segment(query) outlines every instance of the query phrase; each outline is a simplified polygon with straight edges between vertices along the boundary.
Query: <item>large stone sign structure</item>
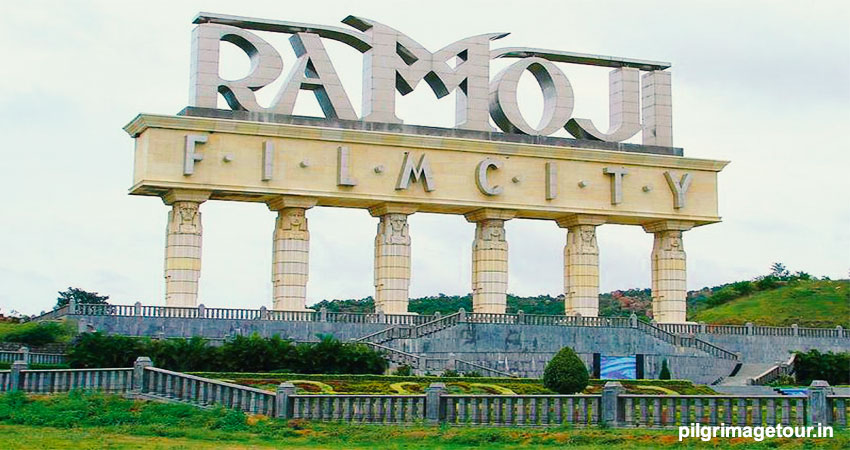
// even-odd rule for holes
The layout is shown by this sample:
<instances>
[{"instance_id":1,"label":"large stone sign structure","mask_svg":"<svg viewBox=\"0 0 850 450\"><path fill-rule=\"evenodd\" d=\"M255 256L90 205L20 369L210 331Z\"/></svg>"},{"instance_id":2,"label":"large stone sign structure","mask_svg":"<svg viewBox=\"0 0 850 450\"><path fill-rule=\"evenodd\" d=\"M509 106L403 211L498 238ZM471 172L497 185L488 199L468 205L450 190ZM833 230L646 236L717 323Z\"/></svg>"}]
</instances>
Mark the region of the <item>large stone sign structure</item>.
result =
<instances>
[{"instance_id":1,"label":"large stone sign structure","mask_svg":"<svg viewBox=\"0 0 850 450\"><path fill-rule=\"evenodd\" d=\"M273 235L273 310L305 311L310 236L306 211L315 205L366 209L379 220L375 243L374 274L376 310L388 314L407 314L412 232L406 219L416 212L464 215L475 227L472 272L473 308L476 313L504 313L508 286L508 245L504 222L518 218L548 220L567 230L564 254L564 288L567 315L597 316L599 276L596 228L605 224L637 225L655 236L652 258L653 315L659 323L685 322L686 268L683 233L693 227L718 222L717 174L728 162L688 158L672 142L671 81L667 63L528 48L490 48L490 43L505 34L486 34L463 39L432 53L400 31L368 19L351 16L342 21L352 29L201 13L195 20L189 106L176 116L141 114L124 128L136 140L133 195L160 196L170 208L167 230L165 268L167 306L197 306L202 244L201 204L209 200L262 202L278 214ZM610 67L610 129L603 133L588 119L571 118L574 103L572 85L555 62ZM456 91L456 129L404 125L395 112L395 93L408 94L424 79L439 98ZM321 40L341 41L364 54L362 117L357 117ZM282 75L284 63L276 49L255 32L288 33L297 59L270 107L260 107L254 93ZM517 107L517 81L526 70L533 74L544 95L544 115L536 127L528 124ZM234 43L251 58L250 74L232 82L219 77L220 41ZM326 117L322 118L292 116L296 97L305 89L314 92ZM491 78L490 61L495 58L519 59ZM578 139L548 136L563 128ZM643 144L622 143L640 132ZM220 94L232 110L217 109Z\"/></svg>"}]
</instances>

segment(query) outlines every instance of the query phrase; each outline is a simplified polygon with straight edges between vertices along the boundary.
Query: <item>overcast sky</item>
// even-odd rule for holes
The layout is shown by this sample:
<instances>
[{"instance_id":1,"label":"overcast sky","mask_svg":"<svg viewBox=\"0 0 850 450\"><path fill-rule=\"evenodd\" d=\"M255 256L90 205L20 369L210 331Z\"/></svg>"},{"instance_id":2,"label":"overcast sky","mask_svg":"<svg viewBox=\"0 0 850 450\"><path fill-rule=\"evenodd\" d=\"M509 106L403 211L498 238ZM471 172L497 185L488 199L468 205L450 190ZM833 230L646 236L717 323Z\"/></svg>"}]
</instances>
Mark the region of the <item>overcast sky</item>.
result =
<instances>
[{"instance_id":1,"label":"overcast sky","mask_svg":"<svg viewBox=\"0 0 850 450\"><path fill-rule=\"evenodd\" d=\"M847 2L712 1L700 2L657 1L445 2L146 1L141 2L3 2L0 10L0 188L4 195L0 219L0 312L36 313L54 306L57 291L73 286L109 295L115 303L163 304L164 231L168 209L158 198L128 196L132 173L133 141L121 128L139 112L173 114L187 105L191 20L200 11L334 25L349 14L371 18L401 30L433 51L461 38L487 32L511 32L492 47L527 46L672 62L675 142L688 156L732 161L719 176L721 223L685 232L689 289L749 278L765 273L773 261L819 276L846 278L850 267L850 144L850 9ZM201 206L205 232L200 301L208 306L257 308L271 303L270 263L274 215L262 204L210 201ZM362 210L315 208L307 212L312 233L308 304L327 298L357 298L372 295L372 247L377 220ZM410 295L464 294L470 291L470 257L474 226L459 216L416 214L410 218L413 273ZM512 220L507 226L510 255L509 291L520 295L561 294L565 232L550 221ZM602 291L649 286L652 237L638 227L606 225L599 228ZM593 119L603 130L607 121L607 70L561 65L577 95L574 116ZM451 127L455 102L451 97L437 101L424 82L415 92L399 100L397 114L408 123ZM334 42L327 45L347 92L359 113L361 60L359 53ZM542 98L529 76L523 78L521 106L533 124ZM240 77L248 59L227 47L222 75ZM285 36L264 36L277 47L289 69L294 58ZM316 114L315 100L303 91L295 113ZM259 96L267 101L277 89L273 85Z\"/></svg>"}]
</instances>

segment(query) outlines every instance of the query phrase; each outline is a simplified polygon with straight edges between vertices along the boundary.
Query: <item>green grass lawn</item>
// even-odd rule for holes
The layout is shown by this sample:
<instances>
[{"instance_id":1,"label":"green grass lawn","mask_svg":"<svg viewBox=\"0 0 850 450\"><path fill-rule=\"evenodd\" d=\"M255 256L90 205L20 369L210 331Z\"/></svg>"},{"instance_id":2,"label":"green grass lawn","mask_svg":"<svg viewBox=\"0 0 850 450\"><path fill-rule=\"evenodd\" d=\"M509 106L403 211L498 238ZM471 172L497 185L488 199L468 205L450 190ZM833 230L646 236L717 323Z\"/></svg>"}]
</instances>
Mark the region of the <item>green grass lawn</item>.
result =
<instances>
[{"instance_id":1,"label":"green grass lawn","mask_svg":"<svg viewBox=\"0 0 850 450\"><path fill-rule=\"evenodd\" d=\"M722 305L697 312L689 320L702 321L711 324L744 324L748 321L758 325L775 326L789 326L795 323L802 327L833 327L840 325L846 328L850 326L850 281L844 280L830 281L826 280L802 281L775 289L761 292L734 300Z\"/></svg>"},{"instance_id":2,"label":"green grass lawn","mask_svg":"<svg viewBox=\"0 0 850 450\"><path fill-rule=\"evenodd\" d=\"M843 431L831 439L776 439L757 443L743 439L720 441L706 444L698 441L678 442L677 430L540 428L450 427L366 425L352 425L328 423L311 423L295 420L286 422L220 408L204 410L181 404L165 404L127 400L116 396L76 392L71 394L35 397L17 393L0 396L0 448L5 449L173 449L265 449L278 448L319 449L457 449L465 448L499 449L604 449L621 448L640 449L684 447L688 448L785 449L808 448L850 448L850 433Z\"/></svg>"}]
</instances>

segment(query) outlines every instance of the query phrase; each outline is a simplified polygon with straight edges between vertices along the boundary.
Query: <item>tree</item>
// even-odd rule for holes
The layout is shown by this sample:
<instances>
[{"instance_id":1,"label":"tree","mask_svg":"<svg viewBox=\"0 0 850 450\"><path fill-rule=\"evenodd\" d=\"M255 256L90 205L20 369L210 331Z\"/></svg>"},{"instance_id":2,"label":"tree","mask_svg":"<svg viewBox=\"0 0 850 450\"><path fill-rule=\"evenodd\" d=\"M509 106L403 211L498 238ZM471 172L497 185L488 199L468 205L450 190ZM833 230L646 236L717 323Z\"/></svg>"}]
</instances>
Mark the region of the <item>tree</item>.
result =
<instances>
[{"instance_id":1,"label":"tree","mask_svg":"<svg viewBox=\"0 0 850 450\"><path fill-rule=\"evenodd\" d=\"M59 296L57 299L56 307L62 307L68 305L72 298L78 304L108 304L107 301L110 296L102 296L95 292L88 292L78 288L69 287L68 290L58 292Z\"/></svg>"},{"instance_id":2,"label":"tree","mask_svg":"<svg viewBox=\"0 0 850 450\"><path fill-rule=\"evenodd\" d=\"M784 264L780 263L781 262L777 262L772 264L770 269L771 271L770 275L775 277L781 280L783 280L789 277L790 273Z\"/></svg>"},{"instance_id":3,"label":"tree","mask_svg":"<svg viewBox=\"0 0 850 450\"><path fill-rule=\"evenodd\" d=\"M662 380L670 380L671 378L671 374L669 370L667 360L663 358L661 370L659 375L659 379Z\"/></svg>"},{"instance_id":4,"label":"tree","mask_svg":"<svg viewBox=\"0 0 850 450\"><path fill-rule=\"evenodd\" d=\"M589 379L589 375L586 366L574 351L574 350L568 347L564 347L549 361L544 370L543 379L543 383L546 388L562 394L574 394L581 391L587 386Z\"/></svg>"}]
</instances>

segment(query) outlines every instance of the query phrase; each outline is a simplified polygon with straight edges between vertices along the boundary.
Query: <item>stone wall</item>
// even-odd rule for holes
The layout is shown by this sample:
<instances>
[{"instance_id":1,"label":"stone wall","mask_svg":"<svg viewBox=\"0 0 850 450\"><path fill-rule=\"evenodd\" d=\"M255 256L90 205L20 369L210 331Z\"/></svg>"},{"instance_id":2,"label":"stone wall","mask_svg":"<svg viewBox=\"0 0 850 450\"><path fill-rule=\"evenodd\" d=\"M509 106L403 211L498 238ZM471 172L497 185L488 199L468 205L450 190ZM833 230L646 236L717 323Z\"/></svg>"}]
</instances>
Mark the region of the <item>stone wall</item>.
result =
<instances>
[{"instance_id":1,"label":"stone wall","mask_svg":"<svg viewBox=\"0 0 850 450\"><path fill-rule=\"evenodd\" d=\"M80 329L132 336L188 337L197 336L214 339L220 339L237 335L250 335L256 332L265 338L277 334L283 338L298 341L317 341L317 334L331 334L341 340L349 340L388 328L389 325L381 323L348 323L311 321L278 321L235 319L164 318L158 317L79 316Z\"/></svg>"},{"instance_id":2,"label":"stone wall","mask_svg":"<svg viewBox=\"0 0 850 450\"><path fill-rule=\"evenodd\" d=\"M428 362L425 369L437 372L449 366L452 359L459 359L501 371L514 372L524 376L540 376L545 365L560 348L567 346L574 348L590 368L593 352L611 356L645 355L645 377L657 377L663 360L667 358L673 378L689 379L699 383L710 383L731 373L737 363L733 360L717 358L697 349L673 345L635 328L596 326L571 326L483 323L463 323L416 339L397 339L385 344L399 350L425 356ZM133 336L187 337L198 336L218 340L237 335L249 335L255 332L267 338L275 334L296 341L316 341L319 334L330 334L344 341L358 338L389 328L390 324L380 323L190 318L139 317L87 315L74 317L79 320L81 329ZM741 353L741 363L758 363L786 361L791 350L850 351L850 339L834 337L817 337L769 336L700 333L697 337L729 351Z\"/></svg>"},{"instance_id":3,"label":"stone wall","mask_svg":"<svg viewBox=\"0 0 850 450\"><path fill-rule=\"evenodd\" d=\"M573 347L590 369L593 352L611 356L645 355L645 377L655 379L660 371L662 360L667 359L673 377L692 380L699 383L709 383L729 374L735 367L736 361L719 359L698 350L673 346L636 329L628 328L545 326L531 325L464 323L415 340L399 340L391 344L396 348L412 353L424 353L430 358L449 360L453 358L475 363L497 370L516 373L529 377L540 377L546 364L559 349L566 346Z\"/></svg>"},{"instance_id":4,"label":"stone wall","mask_svg":"<svg viewBox=\"0 0 850 450\"><path fill-rule=\"evenodd\" d=\"M788 360L792 351L805 351L816 349L822 352L832 351L837 352L850 352L850 339L835 337L766 336L758 335L732 335L709 333L696 333L696 337L733 352L740 353L742 361L753 363L783 362Z\"/></svg>"}]
</instances>

